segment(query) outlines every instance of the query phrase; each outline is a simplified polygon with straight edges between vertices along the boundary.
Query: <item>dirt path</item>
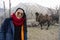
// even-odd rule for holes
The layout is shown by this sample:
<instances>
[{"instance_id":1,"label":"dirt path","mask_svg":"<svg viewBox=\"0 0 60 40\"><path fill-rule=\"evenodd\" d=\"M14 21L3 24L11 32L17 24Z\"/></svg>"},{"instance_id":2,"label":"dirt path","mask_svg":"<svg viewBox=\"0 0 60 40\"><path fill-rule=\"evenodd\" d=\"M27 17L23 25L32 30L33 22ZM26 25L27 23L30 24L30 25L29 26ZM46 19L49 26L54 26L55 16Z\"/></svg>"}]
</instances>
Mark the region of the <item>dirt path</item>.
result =
<instances>
[{"instance_id":1,"label":"dirt path","mask_svg":"<svg viewBox=\"0 0 60 40\"><path fill-rule=\"evenodd\" d=\"M51 26L49 27L49 30L46 30L45 28L43 30L40 29L40 27L28 27L28 40L58 40L58 31L59 31L59 26ZM45 26L44 26L45 27Z\"/></svg>"}]
</instances>

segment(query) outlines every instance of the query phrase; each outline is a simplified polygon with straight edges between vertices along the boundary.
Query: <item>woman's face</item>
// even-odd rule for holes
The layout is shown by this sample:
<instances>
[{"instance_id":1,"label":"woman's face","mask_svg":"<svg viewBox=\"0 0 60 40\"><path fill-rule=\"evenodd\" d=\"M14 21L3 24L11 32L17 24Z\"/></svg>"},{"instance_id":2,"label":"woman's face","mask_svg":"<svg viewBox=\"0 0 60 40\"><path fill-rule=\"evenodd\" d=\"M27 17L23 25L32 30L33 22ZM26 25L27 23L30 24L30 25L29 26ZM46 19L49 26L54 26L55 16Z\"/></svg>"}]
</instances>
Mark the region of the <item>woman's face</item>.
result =
<instances>
[{"instance_id":1,"label":"woman's face","mask_svg":"<svg viewBox=\"0 0 60 40\"><path fill-rule=\"evenodd\" d=\"M18 19L22 18L23 16L23 10L19 9L18 12L17 10L15 14Z\"/></svg>"}]
</instances>

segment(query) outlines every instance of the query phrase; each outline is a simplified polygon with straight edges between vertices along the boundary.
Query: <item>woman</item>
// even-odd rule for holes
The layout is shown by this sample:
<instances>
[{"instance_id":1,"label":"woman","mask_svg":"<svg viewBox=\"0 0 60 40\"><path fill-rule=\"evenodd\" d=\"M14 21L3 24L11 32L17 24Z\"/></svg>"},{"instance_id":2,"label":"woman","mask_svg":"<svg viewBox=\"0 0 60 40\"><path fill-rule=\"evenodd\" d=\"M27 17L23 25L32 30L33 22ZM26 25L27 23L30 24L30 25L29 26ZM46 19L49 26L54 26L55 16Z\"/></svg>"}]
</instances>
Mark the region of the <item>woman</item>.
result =
<instances>
[{"instance_id":1,"label":"woman","mask_svg":"<svg viewBox=\"0 0 60 40\"><path fill-rule=\"evenodd\" d=\"M15 12L15 13L12 14L10 18L6 18L1 27L1 32L0 35L1 33L0 40L27 40L27 29L26 20L26 16L24 10L22 8L18 8Z\"/></svg>"}]
</instances>

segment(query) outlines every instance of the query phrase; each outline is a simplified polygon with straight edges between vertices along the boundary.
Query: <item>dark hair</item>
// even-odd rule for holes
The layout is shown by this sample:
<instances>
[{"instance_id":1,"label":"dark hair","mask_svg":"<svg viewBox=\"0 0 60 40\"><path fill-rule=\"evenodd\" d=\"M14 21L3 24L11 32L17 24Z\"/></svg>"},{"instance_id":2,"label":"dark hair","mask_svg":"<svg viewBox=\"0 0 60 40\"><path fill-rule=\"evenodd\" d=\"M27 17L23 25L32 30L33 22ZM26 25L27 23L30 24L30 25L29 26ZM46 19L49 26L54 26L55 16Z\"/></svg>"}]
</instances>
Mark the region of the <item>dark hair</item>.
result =
<instances>
[{"instance_id":1,"label":"dark hair","mask_svg":"<svg viewBox=\"0 0 60 40\"><path fill-rule=\"evenodd\" d=\"M15 12L15 13L20 9L22 10L24 15L23 14L23 18L26 18L26 16L25 12L22 8L17 8Z\"/></svg>"}]
</instances>

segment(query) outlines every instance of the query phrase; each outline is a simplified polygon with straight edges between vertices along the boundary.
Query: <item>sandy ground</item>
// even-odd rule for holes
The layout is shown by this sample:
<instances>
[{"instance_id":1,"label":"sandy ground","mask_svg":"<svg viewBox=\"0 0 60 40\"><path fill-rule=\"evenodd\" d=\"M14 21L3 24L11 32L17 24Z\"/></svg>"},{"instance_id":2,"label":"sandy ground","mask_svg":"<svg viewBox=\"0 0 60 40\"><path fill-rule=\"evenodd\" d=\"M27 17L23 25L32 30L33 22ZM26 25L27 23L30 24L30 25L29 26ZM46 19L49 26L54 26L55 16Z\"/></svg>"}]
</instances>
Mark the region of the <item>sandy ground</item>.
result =
<instances>
[{"instance_id":1,"label":"sandy ground","mask_svg":"<svg viewBox=\"0 0 60 40\"><path fill-rule=\"evenodd\" d=\"M35 27L28 27L28 40L58 40L59 34L58 36L59 30L60 27L56 25L53 26L52 24L47 31L45 28L47 27L45 26L42 27L45 29L41 30L39 26Z\"/></svg>"}]
</instances>

